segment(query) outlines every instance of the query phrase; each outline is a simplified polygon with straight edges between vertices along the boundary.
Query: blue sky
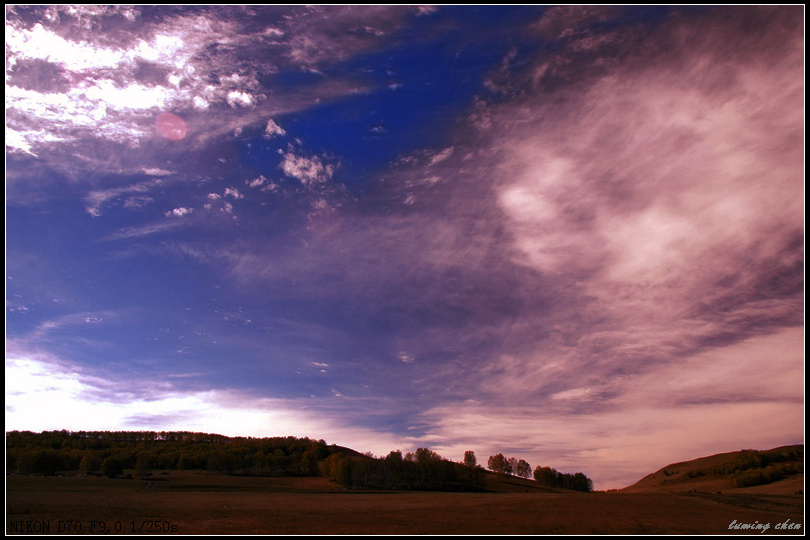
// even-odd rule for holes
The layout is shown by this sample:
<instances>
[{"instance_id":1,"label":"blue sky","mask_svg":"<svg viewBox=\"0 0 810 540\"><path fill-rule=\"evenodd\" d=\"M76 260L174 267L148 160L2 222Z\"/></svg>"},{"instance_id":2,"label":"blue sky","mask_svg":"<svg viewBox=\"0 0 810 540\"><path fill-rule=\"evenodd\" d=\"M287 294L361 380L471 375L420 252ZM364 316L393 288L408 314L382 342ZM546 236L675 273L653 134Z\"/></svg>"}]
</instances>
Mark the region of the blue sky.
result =
<instances>
[{"instance_id":1,"label":"blue sky","mask_svg":"<svg viewBox=\"0 0 810 540\"><path fill-rule=\"evenodd\" d=\"M13 6L6 9L6 429L183 429L252 436L306 435L378 454L426 446L455 461L471 448L481 461L498 452L592 477L597 488L622 487L670 462L741 448L764 448L804 442L804 12L801 6L755 8L363 6Z\"/></svg>"}]
</instances>

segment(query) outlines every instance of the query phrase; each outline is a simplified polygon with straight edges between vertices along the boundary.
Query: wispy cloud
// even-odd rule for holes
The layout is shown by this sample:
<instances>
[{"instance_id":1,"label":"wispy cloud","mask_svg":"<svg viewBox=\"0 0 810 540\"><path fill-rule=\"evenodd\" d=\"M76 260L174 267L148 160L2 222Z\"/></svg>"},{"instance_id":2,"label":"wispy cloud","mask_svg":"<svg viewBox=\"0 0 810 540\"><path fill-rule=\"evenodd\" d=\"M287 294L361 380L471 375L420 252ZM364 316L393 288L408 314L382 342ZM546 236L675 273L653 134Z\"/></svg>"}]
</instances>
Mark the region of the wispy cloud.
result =
<instances>
[{"instance_id":1,"label":"wispy cloud","mask_svg":"<svg viewBox=\"0 0 810 540\"><path fill-rule=\"evenodd\" d=\"M796 269L803 255L796 242L803 230L803 202L792 195L802 190L801 146L794 144L802 128L802 91L800 42L777 45L785 51L779 62L755 60L742 64L725 57L715 57L711 47L689 49L702 61L686 72L654 54L647 63L596 81L564 108L547 108L538 97L536 117L525 117L525 106L508 106L496 117L507 137L492 128L506 158L495 166L501 170L497 191L517 252L515 260L547 275L578 275L576 287L609 326L633 329L612 338L629 350L636 343L640 357L672 354L672 347L685 349L714 333L727 332L737 310L749 310L760 301L754 284L765 275ZM779 319L795 309L801 289L801 280L785 282L782 297L769 305ZM783 319L787 324L801 324L795 314ZM727 75L722 78L710 75L722 67ZM712 87L704 87L708 77L713 77ZM722 313L709 306L723 305ZM768 133L767 143L758 134ZM753 40L752 51L761 44Z\"/></svg>"},{"instance_id":2,"label":"wispy cloud","mask_svg":"<svg viewBox=\"0 0 810 540\"><path fill-rule=\"evenodd\" d=\"M136 239L166 232L174 229L179 226L182 222L174 221L162 221L160 222L123 228L107 236L104 240L113 241L128 239Z\"/></svg>"},{"instance_id":3,"label":"wispy cloud","mask_svg":"<svg viewBox=\"0 0 810 540\"><path fill-rule=\"evenodd\" d=\"M132 185L91 191L86 197L87 206L86 209L87 213L95 217L101 216L103 208L112 205L117 204L130 209L140 209L153 200L152 198L144 195L136 196L131 195L136 194L147 193L162 184L161 178L136 183Z\"/></svg>"}]
</instances>

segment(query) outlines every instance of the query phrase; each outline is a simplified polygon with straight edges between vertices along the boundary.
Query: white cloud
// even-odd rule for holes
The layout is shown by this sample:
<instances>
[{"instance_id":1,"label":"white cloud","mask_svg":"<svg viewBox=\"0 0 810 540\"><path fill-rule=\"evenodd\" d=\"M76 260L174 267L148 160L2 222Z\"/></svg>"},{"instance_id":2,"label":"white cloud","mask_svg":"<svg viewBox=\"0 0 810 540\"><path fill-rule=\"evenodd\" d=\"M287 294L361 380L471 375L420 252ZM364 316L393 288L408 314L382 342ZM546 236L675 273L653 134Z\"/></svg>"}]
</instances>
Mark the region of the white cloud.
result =
<instances>
[{"instance_id":1,"label":"white cloud","mask_svg":"<svg viewBox=\"0 0 810 540\"><path fill-rule=\"evenodd\" d=\"M179 207L165 213L166 216L169 217L173 216L176 217L183 217L188 215L193 212L193 208Z\"/></svg>"},{"instance_id":2,"label":"white cloud","mask_svg":"<svg viewBox=\"0 0 810 540\"><path fill-rule=\"evenodd\" d=\"M5 139L6 147L13 151L25 153L33 156L37 156L32 151L33 146L31 141L40 138L37 136L31 136L29 131L28 136L23 132L12 129L7 126L5 132Z\"/></svg>"},{"instance_id":3,"label":"white cloud","mask_svg":"<svg viewBox=\"0 0 810 540\"><path fill-rule=\"evenodd\" d=\"M86 88L73 89L70 93L71 101L75 102L94 103L121 111L134 109L139 110L152 110L165 108L176 95L174 91L168 88L142 85L132 82L123 87L110 80L101 80Z\"/></svg>"},{"instance_id":4,"label":"white cloud","mask_svg":"<svg viewBox=\"0 0 810 540\"><path fill-rule=\"evenodd\" d=\"M210 103L204 98L200 96L194 96L192 100L193 105L195 109L200 110L206 110L210 107Z\"/></svg>"},{"instance_id":5,"label":"white cloud","mask_svg":"<svg viewBox=\"0 0 810 540\"><path fill-rule=\"evenodd\" d=\"M284 156L280 166L286 175L298 179L304 185L322 184L330 180L334 172L334 166L330 164L325 165L317 155L309 158L295 155L292 151L288 151Z\"/></svg>"},{"instance_id":6,"label":"white cloud","mask_svg":"<svg viewBox=\"0 0 810 540\"><path fill-rule=\"evenodd\" d=\"M225 197L230 197L236 199L241 199L245 196L241 193L235 188L226 188L224 194Z\"/></svg>"},{"instance_id":7,"label":"white cloud","mask_svg":"<svg viewBox=\"0 0 810 540\"><path fill-rule=\"evenodd\" d=\"M227 93L226 102L232 107L242 106L243 107L250 107L254 106L256 102L254 97L248 93L243 91L233 90Z\"/></svg>"},{"instance_id":8,"label":"white cloud","mask_svg":"<svg viewBox=\"0 0 810 540\"><path fill-rule=\"evenodd\" d=\"M160 168L143 168L142 171L145 174L152 176L165 176L169 175L174 174L172 171Z\"/></svg>"},{"instance_id":9,"label":"white cloud","mask_svg":"<svg viewBox=\"0 0 810 540\"><path fill-rule=\"evenodd\" d=\"M260 175L260 176L251 181L246 181L247 184L252 188L260 187L266 184L267 183L267 179L262 175Z\"/></svg>"},{"instance_id":10,"label":"white cloud","mask_svg":"<svg viewBox=\"0 0 810 540\"><path fill-rule=\"evenodd\" d=\"M276 190L280 187L276 183L271 181L262 175L252 180L246 180L245 183L247 185L251 188L259 188L263 192L271 192Z\"/></svg>"},{"instance_id":11,"label":"white cloud","mask_svg":"<svg viewBox=\"0 0 810 540\"><path fill-rule=\"evenodd\" d=\"M277 136L282 136L286 134L286 131L277 124L275 123L273 119L269 119L266 126L264 133L264 137L268 139Z\"/></svg>"},{"instance_id":12,"label":"white cloud","mask_svg":"<svg viewBox=\"0 0 810 540\"><path fill-rule=\"evenodd\" d=\"M79 71L106 68L115 68L129 59L125 51L95 46L86 42L78 42L67 40L37 23L31 30L25 30L6 24L6 45L10 53L9 57L14 63L22 59L37 59L59 64L72 71Z\"/></svg>"}]
</instances>

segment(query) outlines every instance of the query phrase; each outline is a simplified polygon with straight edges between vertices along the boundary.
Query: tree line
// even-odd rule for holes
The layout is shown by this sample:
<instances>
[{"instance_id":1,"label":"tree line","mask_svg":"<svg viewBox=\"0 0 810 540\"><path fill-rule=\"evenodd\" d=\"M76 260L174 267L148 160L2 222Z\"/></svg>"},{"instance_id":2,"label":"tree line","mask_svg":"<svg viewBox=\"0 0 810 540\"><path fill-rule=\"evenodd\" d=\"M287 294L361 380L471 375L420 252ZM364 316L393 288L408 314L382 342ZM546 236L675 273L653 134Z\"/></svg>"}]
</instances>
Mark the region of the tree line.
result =
<instances>
[{"instance_id":1,"label":"tree line","mask_svg":"<svg viewBox=\"0 0 810 540\"><path fill-rule=\"evenodd\" d=\"M339 453L330 455L324 462L324 475L349 489L418 490L449 491L478 491L484 488L485 471L482 467L459 464L446 459L428 448L418 448L415 452L403 454L400 450L391 451L386 457L378 458L369 455L357 456L349 456Z\"/></svg>"},{"instance_id":2,"label":"tree line","mask_svg":"<svg viewBox=\"0 0 810 540\"><path fill-rule=\"evenodd\" d=\"M253 438L249 437L232 437L198 432L102 431L71 431L63 430L38 433L27 431L6 432L6 471L52 475L59 471L100 472L109 476L115 476L130 468L144 477L150 470L203 470L215 473L267 476L320 476L320 463L332 453L344 450L320 440L292 437Z\"/></svg>"},{"instance_id":3,"label":"tree line","mask_svg":"<svg viewBox=\"0 0 810 540\"><path fill-rule=\"evenodd\" d=\"M546 466L538 466L532 471L530 464L524 460L513 457L507 458L501 453L488 457L487 467L500 476L512 475L528 479L531 475L537 483L546 487L567 489L576 491L591 492L593 488L593 481L582 472L572 473L562 473L553 468ZM465 453L465 462L467 457Z\"/></svg>"},{"instance_id":4,"label":"tree line","mask_svg":"<svg viewBox=\"0 0 810 540\"><path fill-rule=\"evenodd\" d=\"M466 451L462 463L456 463L427 448L419 448L414 452L391 451L386 457L377 457L309 438L285 437L256 438L250 437L230 437L214 434L184 431L71 431L63 430L38 433L27 431L6 432L6 472L52 475L60 471L73 471L117 477L128 471L145 478L154 470L203 470L210 473L258 476L325 476L349 489L475 491L485 490L486 470L478 464L473 450ZM547 467L536 467L533 472L534 480L544 486L586 491L592 491L592 482L582 473L566 474ZM531 466L524 460L497 455L488 457L488 469L499 476L512 475L528 479L532 474Z\"/></svg>"}]
</instances>

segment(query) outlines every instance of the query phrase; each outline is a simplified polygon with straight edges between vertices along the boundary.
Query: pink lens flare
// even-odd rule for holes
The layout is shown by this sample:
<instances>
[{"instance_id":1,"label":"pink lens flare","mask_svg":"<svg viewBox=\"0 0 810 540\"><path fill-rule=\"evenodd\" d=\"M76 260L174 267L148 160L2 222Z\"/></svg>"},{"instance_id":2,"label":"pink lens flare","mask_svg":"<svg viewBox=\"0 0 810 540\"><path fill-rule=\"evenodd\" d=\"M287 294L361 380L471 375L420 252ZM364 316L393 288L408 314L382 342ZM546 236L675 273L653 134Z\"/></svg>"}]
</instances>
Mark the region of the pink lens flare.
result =
<instances>
[{"instance_id":1,"label":"pink lens flare","mask_svg":"<svg viewBox=\"0 0 810 540\"><path fill-rule=\"evenodd\" d=\"M189 131L186 123L181 117L169 112L163 112L156 117L156 129L161 136L169 140L176 141L184 139Z\"/></svg>"}]
</instances>

